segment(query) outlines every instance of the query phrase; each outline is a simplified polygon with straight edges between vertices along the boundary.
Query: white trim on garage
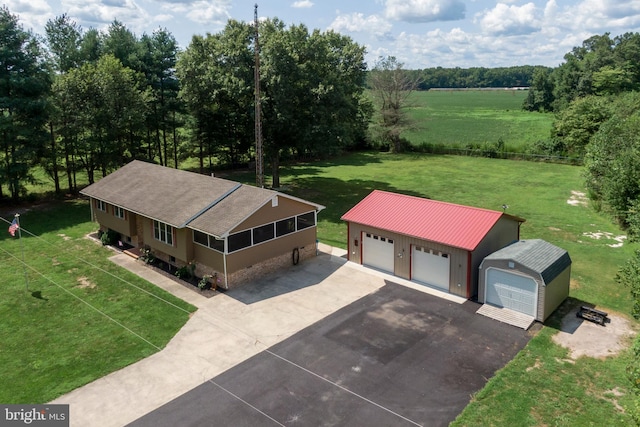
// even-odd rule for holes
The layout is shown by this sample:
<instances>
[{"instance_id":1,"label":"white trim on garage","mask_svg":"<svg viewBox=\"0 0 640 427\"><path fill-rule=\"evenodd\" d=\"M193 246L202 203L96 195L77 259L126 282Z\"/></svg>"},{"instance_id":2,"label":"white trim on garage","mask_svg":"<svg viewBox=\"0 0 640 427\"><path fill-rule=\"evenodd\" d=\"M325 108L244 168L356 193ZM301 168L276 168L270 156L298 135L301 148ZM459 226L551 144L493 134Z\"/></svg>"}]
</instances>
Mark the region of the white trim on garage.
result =
<instances>
[{"instance_id":1,"label":"white trim on garage","mask_svg":"<svg viewBox=\"0 0 640 427\"><path fill-rule=\"evenodd\" d=\"M450 258L449 254L436 251L419 246L412 246L411 271L411 280L433 286L444 291L449 292L450 276Z\"/></svg>"},{"instance_id":2,"label":"white trim on garage","mask_svg":"<svg viewBox=\"0 0 640 427\"><path fill-rule=\"evenodd\" d=\"M526 314L535 318L537 311L538 289L538 284L532 277L504 270L491 267L486 269L485 274L485 290L484 301L495 306L507 308L522 313Z\"/></svg>"},{"instance_id":3,"label":"white trim on garage","mask_svg":"<svg viewBox=\"0 0 640 427\"><path fill-rule=\"evenodd\" d=\"M372 233L362 232L362 264L371 267L394 274L395 266L395 258L394 239L378 235Z\"/></svg>"}]
</instances>

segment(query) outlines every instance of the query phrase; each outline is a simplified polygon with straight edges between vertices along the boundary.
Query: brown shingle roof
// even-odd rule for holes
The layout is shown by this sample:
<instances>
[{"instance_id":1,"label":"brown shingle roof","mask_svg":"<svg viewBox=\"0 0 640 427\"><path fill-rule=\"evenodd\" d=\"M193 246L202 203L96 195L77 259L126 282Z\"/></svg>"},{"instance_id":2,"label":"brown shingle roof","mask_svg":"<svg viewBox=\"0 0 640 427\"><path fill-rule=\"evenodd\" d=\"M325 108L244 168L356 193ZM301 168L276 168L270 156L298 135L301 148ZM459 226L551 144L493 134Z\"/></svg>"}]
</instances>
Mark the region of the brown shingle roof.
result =
<instances>
[{"instance_id":1,"label":"brown shingle roof","mask_svg":"<svg viewBox=\"0 0 640 427\"><path fill-rule=\"evenodd\" d=\"M323 210L323 206L274 191L241 184L236 182L134 160L121 168L82 190L83 194L123 208L134 213L163 222L178 228L189 227L217 236L226 234L277 195L306 203L317 210Z\"/></svg>"},{"instance_id":2,"label":"brown shingle roof","mask_svg":"<svg viewBox=\"0 0 640 427\"><path fill-rule=\"evenodd\" d=\"M261 207L275 197L278 193L274 191L259 188L246 185L243 185L234 191L230 197L226 197L210 209L189 223L189 227L220 237L227 233Z\"/></svg>"}]
</instances>

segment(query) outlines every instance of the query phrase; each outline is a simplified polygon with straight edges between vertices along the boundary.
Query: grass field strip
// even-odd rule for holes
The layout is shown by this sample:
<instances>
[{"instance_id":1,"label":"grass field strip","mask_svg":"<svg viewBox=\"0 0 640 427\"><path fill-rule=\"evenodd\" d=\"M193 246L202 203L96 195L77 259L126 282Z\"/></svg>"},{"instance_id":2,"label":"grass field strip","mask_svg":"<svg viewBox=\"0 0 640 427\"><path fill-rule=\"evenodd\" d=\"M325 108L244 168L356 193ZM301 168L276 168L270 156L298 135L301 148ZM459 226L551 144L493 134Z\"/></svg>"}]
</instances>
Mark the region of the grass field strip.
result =
<instances>
[{"instance_id":1,"label":"grass field strip","mask_svg":"<svg viewBox=\"0 0 640 427\"><path fill-rule=\"evenodd\" d=\"M23 266L27 268L84 304L110 321L160 352L161 348L108 314L72 292L49 277L44 273L24 261L19 257L0 246L0 250ZM146 290L116 275L101 268L86 260L73 255L73 258L85 264L114 278L163 302L188 314L191 312ZM37 239L50 245L59 250L61 250L57 245L46 240L24 228L20 227L21 233L25 233ZM10 225L10 222L3 218L0 219ZM69 250L62 250L62 252L69 252Z\"/></svg>"},{"instance_id":2,"label":"grass field strip","mask_svg":"<svg viewBox=\"0 0 640 427\"><path fill-rule=\"evenodd\" d=\"M186 313L189 314L191 312L165 299L126 280L80 257L74 256L75 259L83 263L124 283L165 303ZM69 249L63 247L61 248L56 244L48 241L21 227L20 228L21 231L26 233L31 236L54 247L62 252L69 252ZM10 222L3 218L0 219L10 225ZM41 275L43 273L37 272Z\"/></svg>"},{"instance_id":3,"label":"grass field strip","mask_svg":"<svg viewBox=\"0 0 640 427\"><path fill-rule=\"evenodd\" d=\"M125 330L148 344L158 350L162 349L156 345L129 328L103 311L94 306L87 301L76 295L41 272L28 264L13 254L12 254L5 249L0 247L3 252L19 262L21 264L42 277L73 297L86 305L101 315Z\"/></svg>"}]
</instances>

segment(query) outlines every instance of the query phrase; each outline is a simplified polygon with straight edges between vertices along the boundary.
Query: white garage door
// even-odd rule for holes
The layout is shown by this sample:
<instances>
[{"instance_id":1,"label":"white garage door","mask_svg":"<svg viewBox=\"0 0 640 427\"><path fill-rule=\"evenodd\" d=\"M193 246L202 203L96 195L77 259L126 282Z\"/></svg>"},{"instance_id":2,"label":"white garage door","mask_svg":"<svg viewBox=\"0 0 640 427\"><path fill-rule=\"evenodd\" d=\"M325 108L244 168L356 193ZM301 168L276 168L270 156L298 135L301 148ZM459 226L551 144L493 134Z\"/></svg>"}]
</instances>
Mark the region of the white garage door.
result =
<instances>
[{"instance_id":1,"label":"white garage door","mask_svg":"<svg viewBox=\"0 0 640 427\"><path fill-rule=\"evenodd\" d=\"M537 284L533 278L493 268L489 268L486 272L486 286L485 301L495 306L508 308L534 317L536 316Z\"/></svg>"},{"instance_id":2,"label":"white garage door","mask_svg":"<svg viewBox=\"0 0 640 427\"><path fill-rule=\"evenodd\" d=\"M431 285L448 292L450 279L450 259L448 254L443 253L416 246L412 247L412 280Z\"/></svg>"},{"instance_id":3,"label":"white garage door","mask_svg":"<svg viewBox=\"0 0 640 427\"><path fill-rule=\"evenodd\" d=\"M394 241L388 238L368 233L363 233L363 237L362 241L363 247L363 264L372 267L394 274L394 262L395 258Z\"/></svg>"}]
</instances>

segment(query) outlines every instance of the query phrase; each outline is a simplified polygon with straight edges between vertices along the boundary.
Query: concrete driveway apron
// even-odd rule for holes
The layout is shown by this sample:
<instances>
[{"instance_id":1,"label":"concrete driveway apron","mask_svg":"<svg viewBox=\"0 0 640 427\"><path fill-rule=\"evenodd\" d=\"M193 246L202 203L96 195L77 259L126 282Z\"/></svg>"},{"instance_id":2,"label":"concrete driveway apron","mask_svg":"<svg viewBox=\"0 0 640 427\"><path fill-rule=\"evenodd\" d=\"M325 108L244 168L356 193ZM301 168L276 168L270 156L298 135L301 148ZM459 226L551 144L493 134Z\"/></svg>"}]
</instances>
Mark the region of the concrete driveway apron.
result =
<instances>
[{"instance_id":1,"label":"concrete driveway apron","mask_svg":"<svg viewBox=\"0 0 640 427\"><path fill-rule=\"evenodd\" d=\"M122 254L112 257L113 261L199 308L165 348L151 356L66 394L50 402L70 404L70 426L85 427L122 426L142 416L312 324L341 308L375 291L385 285L384 278L346 262L340 249L322 246L319 256L277 274L269 275L264 281L245 285L237 290L219 294L208 299Z\"/></svg>"}]
</instances>

